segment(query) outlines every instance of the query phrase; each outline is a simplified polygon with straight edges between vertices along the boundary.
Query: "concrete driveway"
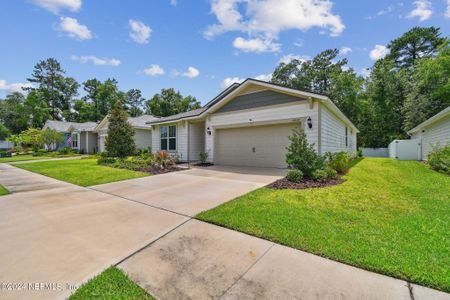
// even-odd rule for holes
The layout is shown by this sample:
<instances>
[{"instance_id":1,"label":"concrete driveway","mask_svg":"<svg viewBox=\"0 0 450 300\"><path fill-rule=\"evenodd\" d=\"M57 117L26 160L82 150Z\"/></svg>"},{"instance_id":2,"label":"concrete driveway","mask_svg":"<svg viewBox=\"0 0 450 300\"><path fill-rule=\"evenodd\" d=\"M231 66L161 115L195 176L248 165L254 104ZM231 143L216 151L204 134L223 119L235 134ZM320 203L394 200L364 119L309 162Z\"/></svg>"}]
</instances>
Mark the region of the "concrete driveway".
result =
<instances>
[{"instance_id":1,"label":"concrete driveway","mask_svg":"<svg viewBox=\"0 0 450 300\"><path fill-rule=\"evenodd\" d=\"M119 182L93 186L92 189L121 197L180 214L192 217L202 211L210 209L239 196L266 185L284 176L287 171L282 169L239 167L213 166L214 167L203 168L197 167L186 171L174 172L166 174L123 181Z\"/></svg>"}]
</instances>

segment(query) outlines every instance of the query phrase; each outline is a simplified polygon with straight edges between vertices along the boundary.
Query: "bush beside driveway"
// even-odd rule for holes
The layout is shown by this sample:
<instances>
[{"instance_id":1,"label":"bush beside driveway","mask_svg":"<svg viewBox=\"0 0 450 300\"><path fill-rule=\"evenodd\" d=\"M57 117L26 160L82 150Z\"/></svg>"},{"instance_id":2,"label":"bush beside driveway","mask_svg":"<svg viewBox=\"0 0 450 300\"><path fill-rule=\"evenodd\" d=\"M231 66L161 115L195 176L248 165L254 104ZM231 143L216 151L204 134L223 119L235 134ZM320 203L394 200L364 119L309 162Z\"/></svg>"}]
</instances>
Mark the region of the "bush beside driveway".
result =
<instances>
[{"instance_id":1,"label":"bush beside driveway","mask_svg":"<svg viewBox=\"0 0 450 300\"><path fill-rule=\"evenodd\" d=\"M326 188L299 190L275 190L263 188L245 195L211 210L199 214L196 218L251 234L279 243L363 268L450 292L450 273L447 260L450 256L450 241L447 236L450 229L450 177L430 170L421 163L413 161L398 161L387 159L365 158L359 163L345 176L346 182L341 185Z\"/></svg>"}]
</instances>

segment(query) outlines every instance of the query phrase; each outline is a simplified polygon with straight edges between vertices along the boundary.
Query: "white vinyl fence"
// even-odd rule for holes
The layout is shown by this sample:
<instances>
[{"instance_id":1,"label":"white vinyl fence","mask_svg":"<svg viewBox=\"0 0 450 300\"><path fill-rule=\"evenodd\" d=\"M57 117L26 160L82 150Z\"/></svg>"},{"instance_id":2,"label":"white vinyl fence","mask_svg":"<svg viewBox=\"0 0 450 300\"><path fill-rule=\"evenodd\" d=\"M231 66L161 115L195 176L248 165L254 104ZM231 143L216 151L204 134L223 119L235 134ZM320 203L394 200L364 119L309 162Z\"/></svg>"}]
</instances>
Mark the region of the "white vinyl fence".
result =
<instances>
[{"instance_id":1,"label":"white vinyl fence","mask_svg":"<svg viewBox=\"0 0 450 300\"><path fill-rule=\"evenodd\" d=\"M14 143L7 141L0 141L0 149L10 149L14 147Z\"/></svg>"}]
</instances>

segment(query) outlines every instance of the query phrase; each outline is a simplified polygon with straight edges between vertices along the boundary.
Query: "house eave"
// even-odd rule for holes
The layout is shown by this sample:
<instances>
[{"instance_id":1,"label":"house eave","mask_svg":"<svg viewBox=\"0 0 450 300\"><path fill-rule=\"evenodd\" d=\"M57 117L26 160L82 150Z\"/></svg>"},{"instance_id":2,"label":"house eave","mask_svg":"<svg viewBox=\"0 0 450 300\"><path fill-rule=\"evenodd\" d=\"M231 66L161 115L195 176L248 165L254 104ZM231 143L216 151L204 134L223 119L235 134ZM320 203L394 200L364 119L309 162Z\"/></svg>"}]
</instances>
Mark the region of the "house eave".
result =
<instances>
[{"instance_id":1,"label":"house eave","mask_svg":"<svg viewBox=\"0 0 450 300\"><path fill-rule=\"evenodd\" d=\"M421 130L427 126L431 125L436 122L450 115L450 106L448 107L437 114L431 117L415 127L407 132L407 134L411 136L413 134Z\"/></svg>"}]
</instances>

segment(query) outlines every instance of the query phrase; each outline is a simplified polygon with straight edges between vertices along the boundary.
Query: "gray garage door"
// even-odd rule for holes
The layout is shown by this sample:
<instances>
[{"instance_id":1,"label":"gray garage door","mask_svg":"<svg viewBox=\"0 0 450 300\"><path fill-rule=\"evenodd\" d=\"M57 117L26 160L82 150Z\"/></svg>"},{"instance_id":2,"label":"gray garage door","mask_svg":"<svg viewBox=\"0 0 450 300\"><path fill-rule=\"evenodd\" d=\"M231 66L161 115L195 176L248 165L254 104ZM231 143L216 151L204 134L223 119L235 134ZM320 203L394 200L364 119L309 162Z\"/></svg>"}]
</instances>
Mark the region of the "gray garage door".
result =
<instances>
[{"instance_id":1,"label":"gray garage door","mask_svg":"<svg viewBox=\"0 0 450 300\"><path fill-rule=\"evenodd\" d=\"M215 142L215 163L220 165L270 167L283 168L287 167L285 160L286 147L290 144L289 137L294 124L284 124L261 126L244 127L228 129L220 129L216 131Z\"/></svg>"}]
</instances>

